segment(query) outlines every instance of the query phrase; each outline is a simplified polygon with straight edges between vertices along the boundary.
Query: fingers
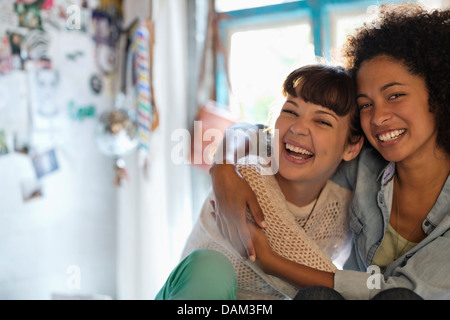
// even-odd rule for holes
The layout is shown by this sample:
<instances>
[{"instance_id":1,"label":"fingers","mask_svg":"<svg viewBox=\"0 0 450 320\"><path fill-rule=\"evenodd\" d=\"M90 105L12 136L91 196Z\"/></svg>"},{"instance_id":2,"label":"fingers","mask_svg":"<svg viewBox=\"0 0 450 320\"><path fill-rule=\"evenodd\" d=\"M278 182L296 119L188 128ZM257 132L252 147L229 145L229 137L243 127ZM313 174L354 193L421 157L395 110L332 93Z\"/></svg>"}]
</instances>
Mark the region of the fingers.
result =
<instances>
[{"instance_id":1,"label":"fingers","mask_svg":"<svg viewBox=\"0 0 450 320\"><path fill-rule=\"evenodd\" d=\"M256 259L256 253L254 248L252 239L250 231L247 225L246 225L244 229L243 226L240 230L239 236L240 242L244 247L245 257L248 257L251 261L255 261Z\"/></svg>"},{"instance_id":2,"label":"fingers","mask_svg":"<svg viewBox=\"0 0 450 320\"><path fill-rule=\"evenodd\" d=\"M242 241L241 236L239 232L239 229L235 228L230 229L229 227L229 235L228 239L229 239L232 245L244 259L247 259L249 256L245 246L243 242Z\"/></svg>"},{"instance_id":3,"label":"fingers","mask_svg":"<svg viewBox=\"0 0 450 320\"><path fill-rule=\"evenodd\" d=\"M257 202L256 196L251 188L245 180L236 169L235 165L217 165L210 171L212 179L213 189L215 197L215 201L211 204L217 226L224 237L229 240L232 245L239 253L243 257L253 259L255 258L255 251L247 224L246 212L249 208L253 214L258 225L264 228L264 218L261 210Z\"/></svg>"},{"instance_id":4,"label":"fingers","mask_svg":"<svg viewBox=\"0 0 450 320\"><path fill-rule=\"evenodd\" d=\"M258 226L262 228L266 228L267 227L267 223L265 221L264 215L262 210L258 202L255 194L253 192L253 196L249 198L247 204L255 222Z\"/></svg>"},{"instance_id":5,"label":"fingers","mask_svg":"<svg viewBox=\"0 0 450 320\"><path fill-rule=\"evenodd\" d=\"M244 259L250 258L254 262L255 257L253 245L250 233L247 227L245 218L241 224L234 224L227 223L223 221L220 214L216 214L215 210L216 210L215 202L211 200L210 203L213 210L211 213L212 217L215 218L216 224L218 229L223 237L229 240L232 245Z\"/></svg>"},{"instance_id":6,"label":"fingers","mask_svg":"<svg viewBox=\"0 0 450 320\"><path fill-rule=\"evenodd\" d=\"M212 215L216 222L216 225L219 231L223 237L228 238L228 235L229 233L225 223L224 225L221 220L220 215L216 214L215 209L215 202L212 200L211 199L210 203L212 207L213 211L211 211L211 215Z\"/></svg>"}]
</instances>

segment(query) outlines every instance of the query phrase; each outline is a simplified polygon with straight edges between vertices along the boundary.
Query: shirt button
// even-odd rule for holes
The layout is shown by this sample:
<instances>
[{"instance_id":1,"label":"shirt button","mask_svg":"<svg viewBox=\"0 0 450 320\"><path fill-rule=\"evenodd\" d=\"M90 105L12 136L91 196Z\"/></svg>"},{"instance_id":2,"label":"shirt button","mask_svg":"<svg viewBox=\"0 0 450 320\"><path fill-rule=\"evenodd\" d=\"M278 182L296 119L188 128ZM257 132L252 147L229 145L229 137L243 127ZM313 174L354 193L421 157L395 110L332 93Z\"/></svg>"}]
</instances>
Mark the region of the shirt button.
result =
<instances>
[{"instance_id":1,"label":"shirt button","mask_svg":"<svg viewBox=\"0 0 450 320\"><path fill-rule=\"evenodd\" d=\"M430 223L427 219L424 224L427 228L430 224Z\"/></svg>"}]
</instances>

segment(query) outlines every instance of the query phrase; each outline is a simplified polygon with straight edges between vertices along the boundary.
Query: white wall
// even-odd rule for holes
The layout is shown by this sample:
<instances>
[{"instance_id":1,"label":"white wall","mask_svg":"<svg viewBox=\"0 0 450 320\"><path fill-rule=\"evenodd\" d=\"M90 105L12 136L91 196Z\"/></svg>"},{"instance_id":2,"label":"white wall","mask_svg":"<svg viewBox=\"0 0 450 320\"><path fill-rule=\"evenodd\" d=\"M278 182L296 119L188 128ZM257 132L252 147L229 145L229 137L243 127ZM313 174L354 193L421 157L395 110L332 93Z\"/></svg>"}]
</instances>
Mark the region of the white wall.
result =
<instances>
[{"instance_id":1,"label":"white wall","mask_svg":"<svg viewBox=\"0 0 450 320\"><path fill-rule=\"evenodd\" d=\"M93 122L85 125L73 124L72 128L65 129L83 130L82 135L73 135L57 153L60 169L41 181L44 195L40 198L26 202L22 200L20 181L33 175L30 158L20 154L11 154L0 157L0 299L49 299L53 293L80 294L96 294L115 295L115 225L116 206L114 200L115 189L112 184L113 173L111 160L99 154L92 142L92 136L86 133L93 131ZM78 266L81 273L81 287L66 285L71 278L66 269L73 265ZM63 152L70 151L70 158Z\"/></svg>"},{"instance_id":2,"label":"white wall","mask_svg":"<svg viewBox=\"0 0 450 320\"><path fill-rule=\"evenodd\" d=\"M94 143L93 132L96 122L92 119L59 122L57 130L39 131L38 138L55 147L59 170L42 179L44 196L27 202L23 201L20 184L23 180L34 178L34 173L30 158L14 152L0 156L0 299L51 299L53 294L80 295L104 295L120 299L152 299L173 267L178 261L179 255L192 224L191 196L199 193L198 185L191 191L189 166L175 165L170 159L172 142L171 135L175 129L190 127L187 118L187 83L197 78L187 73L187 58L186 1L172 0L157 0L153 6L156 30L154 83L161 124L153 136L149 179L144 179L138 166L135 154L126 157L131 180L118 189L113 184L114 173L112 160L100 154ZM92 70L92 61L87 61L83 66L70 69L66 62L58 66L66 72L76 72L75 76L65 76L59 93L90 103L81 89ZM150 0L126 0L125 4L125 27L137 16L145 18L149 16ZM80 44L77 39L68 39L65 34L54 47L56 55L72 44ZM99 113L111 107L111 97L103 96L94 100ZM72 272L80 270L80 289L74 288ZM7 121L1 118L5 110L0 102L0 129Z\"/></svg>"},{"instance_id":3,"label":"white wall","mask_svg":"<svg viewBox=\"0 0 450 320\"><path fill-rule=\"evenodd\" d=\"M30 157L13 151L11 142L15 122L25 111L18 108L20 97L15 90L3 90L2 100L8 98L8 105L0 105L0 129L7 132L10 151L7 155L0 155L0 299L51 299L56 294L76 296L103 295L116 298L116 188L113 184L114 174L112 160L100 154L94 143L94 127L97 119L91 118L81 120L67 119L67 101L72 98L81 103L91 103L96 106L98 115L103 110L111 108L111 98L107 93L97 97L87 94L88 78L94 71L92 59L86 54L86 61L71 70L66 60L60 60L62 51L68 47L60 44L70 36L65 33L57 37L52 55L55 66L60 72L61 81L57 93L63 118L54 122L51 129L31 130L38 149L55 148L59 170L41 179L43 195L39 198L28 201L23 201L21 182L36 178ZM25 91L25 100L30 97L24 70L13 73ZM79 44L84 35L75 31L71 44ZM6 87L11 75L1 76L0 86ZM90 43L91 37L85 36L86 43Z\"/></svg>"},{"instance_id":4,"label":"white wall","mask_svg":"<svg viewBox=\"0 0 450 320\"><path fill-rule=\"evenodd\" d=\"M0 299L50 299L53 293L61 293L74 295L91 294L115 295L115 216L114 189L112 185L112 165L110 160L99 155L88 134L81 138L74 136L72 141L67 141L66 149L75 148L69 161L60 150L57 154L61 168L42 182L44 195L40 198L25 203L22 199L20 184L22 179L31 176L31 163L27 157L19 154L0 156ZM71 280L68 268L73 265L78 266L80 273L80 289ZM87 125L83 128L88 132L93 126Z\"/></svg>"}]
</instances>

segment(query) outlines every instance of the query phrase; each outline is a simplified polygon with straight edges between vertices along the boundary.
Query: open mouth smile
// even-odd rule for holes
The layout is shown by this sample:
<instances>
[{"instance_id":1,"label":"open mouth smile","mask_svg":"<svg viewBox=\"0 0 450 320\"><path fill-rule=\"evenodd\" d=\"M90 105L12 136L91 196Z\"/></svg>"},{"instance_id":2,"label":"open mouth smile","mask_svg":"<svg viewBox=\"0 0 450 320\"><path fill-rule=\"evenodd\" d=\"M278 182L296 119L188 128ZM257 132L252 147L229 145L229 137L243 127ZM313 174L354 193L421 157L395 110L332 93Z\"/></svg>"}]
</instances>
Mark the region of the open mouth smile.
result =
<instances>
[{"instance_id":1,"label":"open mouth smile","mask_svg":"<svg viewBox=\"0 0 450 320\"><path fill-rule=\"evenodd\" d=\"M286 142L285 147L285 148L289 156L297 160L306 160L312 158L315 154L304 148L287 143Z\"/></svg>"},{"instance_id":2,"label":"open mouth smile","mask_svg":"<svg viewBox=\"0 0 450 320\"><path fill-rule=\"evenodd\" d=\"M399 129L397 130L393 130L388 132L380 133L382 134L377 134L377 138L382 142L389 142L397 139L403 135L406 131L405 129Z\"/></svg>"}]
</instances>

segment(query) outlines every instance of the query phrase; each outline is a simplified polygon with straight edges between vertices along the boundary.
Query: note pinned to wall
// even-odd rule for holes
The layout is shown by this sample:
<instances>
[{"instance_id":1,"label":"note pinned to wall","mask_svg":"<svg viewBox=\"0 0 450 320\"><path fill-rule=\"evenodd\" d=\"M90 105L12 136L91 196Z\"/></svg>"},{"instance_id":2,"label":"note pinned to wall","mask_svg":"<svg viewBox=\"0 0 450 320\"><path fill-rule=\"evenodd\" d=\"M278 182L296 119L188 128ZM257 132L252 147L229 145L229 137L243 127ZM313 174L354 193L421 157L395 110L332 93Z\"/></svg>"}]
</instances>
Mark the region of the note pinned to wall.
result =
<instances>
[{"instance_id":1,"label":"note pinned to wall","mask_svg":"<svg viewBox=\"0 0 450 320\"><path fill-rule=\"evenodd\" d=\"M55 151L56 150L52 149L47 151L35 154L32 157L33 167L34 167L37 179L40 179L58 170L59 167Z\"/></svg>"},{"instance_id":2,"label":"note pinned to wall","mask_svg":"<svg viewBox=\"0 0 450 320\"><path fill-rule=\"evenodd\" d=\"M56 124L61 116L62 110L58 100L58 92L60 80L58 71L50 67L40 68L39 67L29 71L29 81L31 97L31 102L33 125L35 129L47 129Z\"/></svg>"},{"instance_id":3,"label":"note pinned to wall","mask_svg":"<svg viewBox=\"0 0 450 320\"><path fill-rule=\"evenodd\" d=\"M0 156L4 155L9 153L9 149L6 135L4 131L0 130Z\"/></svg>"},{"instance_id":4,"label":"note pinned to wall","mask_svg":"<svg viewBox=\"0 0 450 320\"><path fill-rule=\"evenodd\" d=\"M5 75L0 76L0 128L9 133L16 132L27 132L29 123L28 96L27 76L25 72L20 70L15 70Z\"/></svg>"},{"instance_id":5,"label":"note pinned to wall","mask_svg":"<svg viewBox=\"0 0 450 320\"><path fill-rule=\"evenodd\" d=\"M21 185L22 197L24 202L27 202L32 200L35 199L41 198L43 195L43 188L42 184L39 180L35 179L25 179L27 180L22 180L20 184Z\"/></svg>"}]
</instances>

